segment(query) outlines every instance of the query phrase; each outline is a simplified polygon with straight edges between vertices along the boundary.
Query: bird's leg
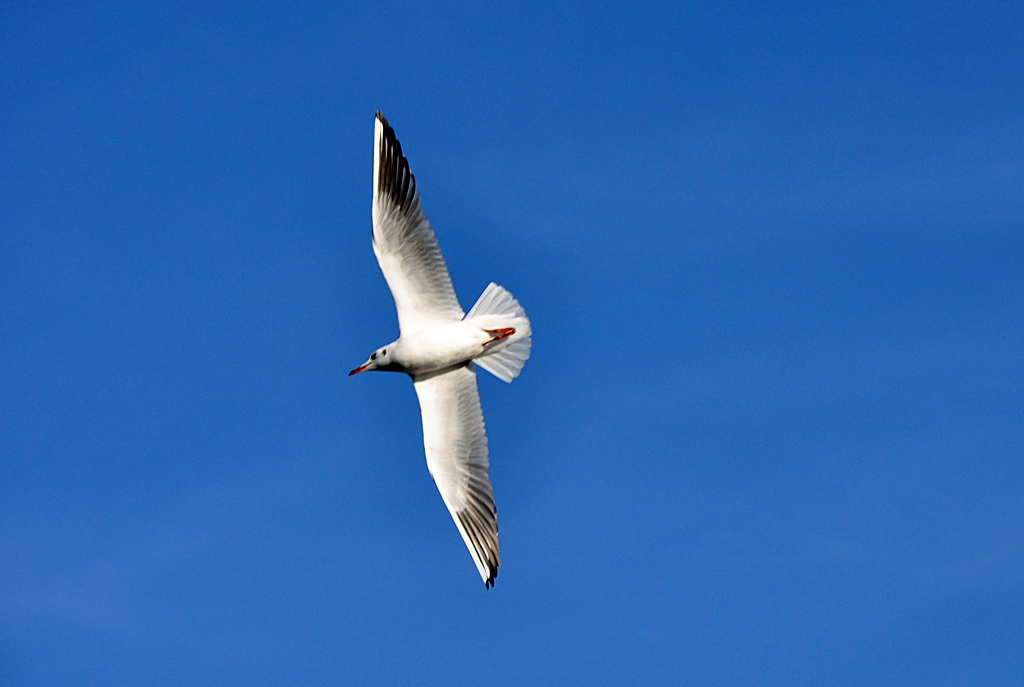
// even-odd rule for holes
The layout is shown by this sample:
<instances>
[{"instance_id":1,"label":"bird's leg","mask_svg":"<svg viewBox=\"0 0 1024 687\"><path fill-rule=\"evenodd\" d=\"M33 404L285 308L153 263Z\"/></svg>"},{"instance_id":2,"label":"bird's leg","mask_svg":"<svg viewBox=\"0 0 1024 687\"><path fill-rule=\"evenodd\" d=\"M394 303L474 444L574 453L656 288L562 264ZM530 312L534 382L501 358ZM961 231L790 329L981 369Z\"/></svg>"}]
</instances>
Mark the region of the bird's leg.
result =
<instances>
[{"instance_id":1,"label":"bird's leg","mask_svg":"<svg viewBox=\"0 0 1024 687\"><path fill-rule=\"evenodd\" d=\"M516 330L510 327L508 328L500 328L492 330L483 330L487 333L490 334L492 338L483 344L485 347L490 344L499 341L515 334Z\"/></svg>"}]
</instances>

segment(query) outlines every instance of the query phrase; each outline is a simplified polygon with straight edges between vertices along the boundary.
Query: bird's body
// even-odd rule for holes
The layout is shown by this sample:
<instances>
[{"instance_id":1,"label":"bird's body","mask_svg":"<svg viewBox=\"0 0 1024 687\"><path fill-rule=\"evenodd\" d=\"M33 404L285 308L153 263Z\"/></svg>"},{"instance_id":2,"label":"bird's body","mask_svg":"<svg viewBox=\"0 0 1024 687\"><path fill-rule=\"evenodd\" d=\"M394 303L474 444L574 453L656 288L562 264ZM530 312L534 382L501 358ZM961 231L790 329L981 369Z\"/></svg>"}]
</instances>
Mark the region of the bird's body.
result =
<instances>
[{"instance_id":1,"label":"bird's body","mask_svg":"<svg viewBox=\"0 0 1024 687\"><path fill-rule=\"evenodd\" d=\"M487 343L492 337L483 329L463 320L430 325L401 338L396 342L395 353L395 360L408 370L414 377L465 363L483 353Z\"/></svg>"},{"instance_id":2,"label":"bird's body","mask_svg":"<svg viewBox=\"0 0 1024 687\"><path fill-rule=\"evenodd\" d=\"M504 340L499 330L516 329L512 327L500 327L496 330L488 330L470 321L462 319L432 324L403 336L375 353L391 365L387 370L405 372L414 377L463 364L490 352L489 347L493 348ZM383 363L375 369L384 368Z\"/></svg>"},{"instance_id":3,"label":"bird's body","mask_svg":"<svg viewBox=\"0 0 1024 687\"><path fill-rule=\"evenodd\" d=\"M415 181L395 135L380 111L376 113L373 200L373 248L397 307L401 337L374 352L364 364L351 371L350 375L366 370L401 371L411 375L420 402L427 466L487 586L492 585L499 565L496 512L488 473L488 448L474 372L477 364L508 383L518 375L530 353L532 329L520 304L504 289L491 282L467 316L461 308L429 222L422 213Z\"/></svg>"}]
</instances>

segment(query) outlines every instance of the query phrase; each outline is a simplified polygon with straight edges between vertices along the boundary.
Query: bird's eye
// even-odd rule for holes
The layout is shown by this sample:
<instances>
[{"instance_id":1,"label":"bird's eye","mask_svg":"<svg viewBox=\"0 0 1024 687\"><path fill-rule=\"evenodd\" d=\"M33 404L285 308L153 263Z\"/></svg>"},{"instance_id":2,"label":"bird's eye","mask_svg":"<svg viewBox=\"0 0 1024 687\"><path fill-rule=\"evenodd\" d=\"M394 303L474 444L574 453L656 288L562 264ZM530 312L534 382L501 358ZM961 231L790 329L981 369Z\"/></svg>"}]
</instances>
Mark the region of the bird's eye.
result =
<instances>
[{"instance_id":1,"label":"bird's eye","mask_svg":"<svg viewBox=\"0 0 1024 687\"><path fill-rule=\"evenodd\" d=\"M376 352L371 355L371 360L375 360L377 356L377 354Z\"/></svg>"},{"instance_id":2,"label":"bird's eye","mask_svg":"<svg viewBox=\"0 0 1024 687\"><path fill-rule=\"evenodd\" d=\"M384 350L382 350L381 353L382 356L386 355L386 349Z\"/></svg>"}]
</instances>

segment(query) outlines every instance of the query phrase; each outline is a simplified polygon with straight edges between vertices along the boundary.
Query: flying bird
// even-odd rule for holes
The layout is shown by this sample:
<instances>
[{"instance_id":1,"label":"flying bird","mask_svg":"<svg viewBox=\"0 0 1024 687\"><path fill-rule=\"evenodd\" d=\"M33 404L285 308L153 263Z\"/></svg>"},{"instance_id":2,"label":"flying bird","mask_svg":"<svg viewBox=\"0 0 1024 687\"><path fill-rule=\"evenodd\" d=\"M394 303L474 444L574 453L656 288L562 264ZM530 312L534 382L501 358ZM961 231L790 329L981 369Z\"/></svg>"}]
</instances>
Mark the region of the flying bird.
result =
<instances>
[{"instance_id":1,"label":"flying bird","mask_svg":"<svg viewBox=\"0 0 1024 687\"><path fill-rule=\"evenodd\" d=\"M399 339L374 351L366 362L349 372L349 376L368 370L405 372L412 378L420 405L427 467L487 587L493 586L500 562L495 502L488 474L488 445L476 382L476 367L481 367L508 383L518 376L530 353L532 328L523 308L507 290L491 282L467 315L460 306L432 228L423 213L416 183L392 128L380 111L376 112L373 179L373 249L396 306L400 331Z\"/></svg>"}]
</instances>

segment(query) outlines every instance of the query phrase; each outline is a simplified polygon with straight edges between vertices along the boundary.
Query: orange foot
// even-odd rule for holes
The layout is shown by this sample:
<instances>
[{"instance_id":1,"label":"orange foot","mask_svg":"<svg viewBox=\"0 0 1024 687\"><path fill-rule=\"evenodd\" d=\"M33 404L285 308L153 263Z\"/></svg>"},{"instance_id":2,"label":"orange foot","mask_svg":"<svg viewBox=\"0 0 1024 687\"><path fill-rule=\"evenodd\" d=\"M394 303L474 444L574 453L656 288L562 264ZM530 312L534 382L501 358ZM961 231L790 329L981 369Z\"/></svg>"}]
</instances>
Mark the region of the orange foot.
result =
<instances>
[{"instance_id":1,"label":"orange foot","mask_svg":"<svg viewBox=\"0 0 1024 687\"><path fill-rule=\"evenodd\" d=\"M493 337L482 345L484 346L499 341L515 334L516 330L510 327L508 328L500 328L493 330L484 330Z\"/></svg>"}]
</instances>

